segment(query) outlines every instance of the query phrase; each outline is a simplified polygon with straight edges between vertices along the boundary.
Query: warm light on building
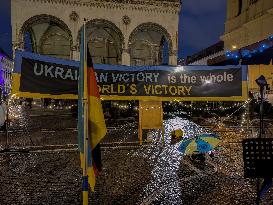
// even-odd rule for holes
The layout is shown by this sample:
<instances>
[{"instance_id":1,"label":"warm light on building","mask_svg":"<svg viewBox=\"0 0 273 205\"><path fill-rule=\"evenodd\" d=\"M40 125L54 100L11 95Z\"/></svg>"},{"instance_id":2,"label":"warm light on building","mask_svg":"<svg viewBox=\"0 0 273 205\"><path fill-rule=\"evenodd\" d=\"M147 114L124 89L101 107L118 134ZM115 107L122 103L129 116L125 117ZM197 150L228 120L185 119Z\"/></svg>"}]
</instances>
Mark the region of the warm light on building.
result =
<instances>
[{"instance_id":1,"label":"warm light on building","mask_svg":"<svg viewBox=\"0 0 273 205\"><path fill-rule=\"evenodd\" d=\"M234 49L238 49L255 43L262 40L266 39L273 34L273 29L272 25L273 19L273 0L246 1L242 1L242 4L239 4L237 0L227 0L227 18L225 24L225 33L221 37L224 43L225 50ZM237 48L233 48L234 45ZM236 45L233 43L236 42Z\"/></svg>"},{"instance_id":2,"label":"warm light on building","mask_svg":"<svg viewBox=\"0 0 273 205\"><path fill-rule=\"evenodd\" d=\"M236 45L232 45L232 49L234 50L238 48L237 47Z\"/></svg>"}]
</instances>

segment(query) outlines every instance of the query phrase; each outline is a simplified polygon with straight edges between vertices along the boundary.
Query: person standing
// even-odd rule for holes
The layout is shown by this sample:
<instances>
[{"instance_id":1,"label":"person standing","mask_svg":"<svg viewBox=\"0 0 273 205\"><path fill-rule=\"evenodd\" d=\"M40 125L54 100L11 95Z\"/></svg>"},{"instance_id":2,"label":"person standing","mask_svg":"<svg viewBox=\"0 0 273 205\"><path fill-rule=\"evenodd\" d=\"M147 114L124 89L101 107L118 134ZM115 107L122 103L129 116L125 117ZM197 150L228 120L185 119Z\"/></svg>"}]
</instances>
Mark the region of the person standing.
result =
<instances>
[{"instance_id":1,"label":"person standing","mask_svg":"<svg viewBox=\"0 0 273 205\"><path fill-rule=\"evenodd\" d=\"M1 130L6 130L7 112L7 107L5 101L2 101L0 107L0 124Z\"/></svg>"}]
</instances>

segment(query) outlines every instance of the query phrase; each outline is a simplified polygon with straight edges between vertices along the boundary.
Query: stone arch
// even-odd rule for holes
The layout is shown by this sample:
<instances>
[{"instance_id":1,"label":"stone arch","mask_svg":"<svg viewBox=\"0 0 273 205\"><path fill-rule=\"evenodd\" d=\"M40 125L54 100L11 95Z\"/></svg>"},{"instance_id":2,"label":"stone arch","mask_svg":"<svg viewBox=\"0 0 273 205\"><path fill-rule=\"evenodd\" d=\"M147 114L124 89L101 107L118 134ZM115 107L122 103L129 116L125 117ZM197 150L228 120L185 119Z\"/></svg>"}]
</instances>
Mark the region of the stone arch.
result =
<instances>
[{"instance_id":1,"label":"stone arch","mask_svg":"<svg viewBox=\"0 0 273 205\"><path fill-rule=\"evenodd\" d=\"M59 25L60 27L61 28L69 34L70 38L71 46L73 43L72 33L71 31L65 22L60 19L57 17L51 15L45 14L41 14L39 15L33 16L27 20L25 21L20 30L18 39L21 46L22 43L23 45L24 39L24 34L28 29L31 26L42 23L49 22L53 22Z\"/></svg>"},{"instance_id":2,"label":"stone arch","mask_svg":"<svg viewBox=\"0 0 273 205\"><path fill-rule=\"evenodd\" d=\"M39 33L40 38L34 42L32 42L35 48L33 51L38 53L42 52L42 54L55 56L60 57L70 58L70 54L73 43L72 33L68 26L60 19L54 16L46 14L37 15L32 17L25 21L20 30L18 38L20 48L24 48L25 36L28 32L32 34L31 39L35 39L34 31ZM60 44L65 43L64 48L62 54L62 48L59 48L58 44L62 45ZM56 50L58 53L49 53ZM42 50L47 50L48 51L43 53ZM39 46L37 41L40 41ZM33 30L35 26L36 30ZM37 30L37 27L41 29Z\"/></svg>"},{"instance_id":3,"label":"stone arch","mask_svg":"<svg viewBox=\"0 0 273 205\"><path fill-rule=\"evenodd\" d=\"M105 47L109 47L109 41L112 45L111 49L112 54L107 55L104 51L97 51L99 50L96 46L95 49L91 49L91 54L95 63L99 63L119 64L121 63L121 59L122 49L123 49L125 44L124 41L124 36L120 29L112 22L104 19L92 19L86 23L86 36L91 38L88 42L88 43L99 46L98 45L100 44L100 46L104 45ZM108 59L113 58L108 55L116 55L117 60L115 62ZM80 31L79 30L78 35L77 40L79 46L80 43ZM96 61L96 58L104 58L102 59L107 58L106 62L102 60L101 62L97 59ZM99 33L103 34L102 35L100 40L97 36L93 36ZM103 40L107 40L107 42L103 42ZM99 57L97 56L95 55L99 55ZM104 38L106 39L101 39Z\"/></svg>"},{"instance_id":4,"label":"stone arch","mask_svg":"<svg viewBox=\"0 0 273 205\"><path fill-rule=\"evenodd\" d=\"M171 41L171 36L166 29L162 26L156 23L148 22L147 23L143 23L137 26L131 33L129 37L128 46L129 49L131 45L130 43L135 35L140 32L150 30L155 31L160 33L164 36L167 41L169 46L169 50L171 51L173 50L172 39Z\"/></svg>"},{"instance_id":5,"label":"stone arch","mask_svg":"<svg viewBox=\"0 0 273 205\"><path fill-rule=\"evenodd\" d=\"M146 55L145 54L146 51L147 57L144 61L151 59L150 62L146 63L141 62L139 65L151 65L155 65L161 62L158 62L162 60L160 55L162 55L161 49L162 49L164 38L166 42L167 40L169 53L172 53L173 47L171 36L165 28L157 23L147 22L148 23L143 23L137 26L131 33L129 37L128 46L129 51L131 56L131 64L136 65L138 65L135 61L135 63L132 62L135 60L137 61L138 55ZM139 56L139 60L143 62L143 56ZM140 50L143 49L143 52L139 52L139 54L137 54L136 50ZM151 54L150 55L148 54L149 50L148 48L150 43L150 49ZM154 39L158 39L158 42L154 43ZM157 35L153 37L152 35ZM140 48L140 44L141 46L143 48Z\"/></svg>"}]
</instances>

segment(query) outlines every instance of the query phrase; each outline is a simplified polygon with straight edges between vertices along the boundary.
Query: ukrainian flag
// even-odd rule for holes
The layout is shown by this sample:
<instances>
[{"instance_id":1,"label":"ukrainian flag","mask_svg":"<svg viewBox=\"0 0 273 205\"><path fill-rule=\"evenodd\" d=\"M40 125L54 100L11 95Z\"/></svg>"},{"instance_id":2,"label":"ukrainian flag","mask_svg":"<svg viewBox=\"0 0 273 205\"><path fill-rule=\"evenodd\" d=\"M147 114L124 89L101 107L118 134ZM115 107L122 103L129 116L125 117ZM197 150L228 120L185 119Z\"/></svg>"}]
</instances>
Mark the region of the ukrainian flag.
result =
<instances>
[{"instance_id":1,"label":"ukrainian flag","mask_svg":"<svg viewBox=\"0 0 273 205\"><path fill-rule=\"evenodd\" d=\"M84 45L86 41L85 40L85 27L82 32L81 39L81 67L80 71L79 82L78 123L78 140L81 162L81 166L83 169L83 192L84 198L88 197L88 183L93 191L94 191L96 177L99 171L101 171L102 166L101 161L100 146L99 144L100 142L106 134L107 131L104 118L103 111L100 99L99 91L97 85L92 61L88 46Z\"/></svg>"}]
</instances>

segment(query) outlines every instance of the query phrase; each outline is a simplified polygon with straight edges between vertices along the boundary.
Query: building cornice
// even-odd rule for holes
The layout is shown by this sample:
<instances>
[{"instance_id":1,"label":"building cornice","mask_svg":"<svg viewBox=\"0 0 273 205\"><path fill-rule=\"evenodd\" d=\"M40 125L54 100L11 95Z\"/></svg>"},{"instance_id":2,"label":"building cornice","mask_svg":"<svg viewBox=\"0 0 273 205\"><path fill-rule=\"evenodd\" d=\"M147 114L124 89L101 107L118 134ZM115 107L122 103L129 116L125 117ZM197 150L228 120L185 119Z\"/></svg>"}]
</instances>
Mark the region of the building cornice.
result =
<instances>
[{"instance_id":1,"label":"building cornice","mask_svg":"<svg viewBox=\"0 0 273 205\"><path fill-rule=\"evenodd\" d=\"M178 13L180 10L180 4L179 0L25 0L23 1L38 2L48 4L58 4L85 7L107 8L114 9L127 9L134 10L153 11L167 13Z\"/></svg>"}]
</instances>

